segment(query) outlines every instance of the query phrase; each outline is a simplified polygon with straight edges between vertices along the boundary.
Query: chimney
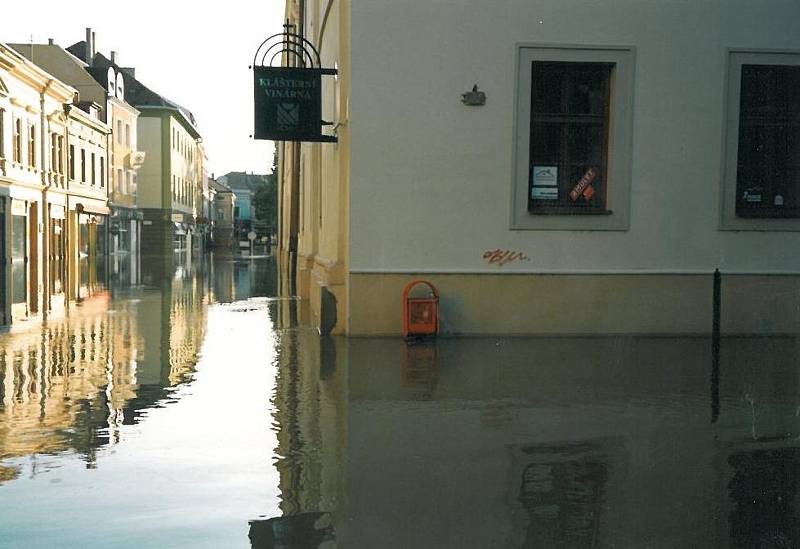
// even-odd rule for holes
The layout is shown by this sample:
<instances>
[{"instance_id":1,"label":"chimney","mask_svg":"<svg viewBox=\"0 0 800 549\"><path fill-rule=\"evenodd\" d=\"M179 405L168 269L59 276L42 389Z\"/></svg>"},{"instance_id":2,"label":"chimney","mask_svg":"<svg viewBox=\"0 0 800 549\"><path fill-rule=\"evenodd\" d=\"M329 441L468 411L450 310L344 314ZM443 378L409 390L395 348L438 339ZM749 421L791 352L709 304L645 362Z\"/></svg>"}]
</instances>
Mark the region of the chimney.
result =
<instances>
[{"instance_id":1,"label":"chimney","mask_svg":"<svg viewBox=\"0 0 800 549\"><path fill-rule=\"evenodd\" d=\"M117 52L115 51L111 51L110 54L110 59L112 64L116 65L117 63Z\"/></svg>"},{"instance_id":2,"label":"chimney","mask_svg":"<svg viewBox=\"0 0 800 549\"><path fill-rule=\"evenodd\" d=\"M48 38L48 45L54 45L54 39L52 38Z\"/></svg>"},{"instance_id":3,"label":"chimney","mask_svg":"<svg viewBox=\"0 0 800 549\"><path fill-rule=\"evenodd\" d=\"M92 64L93 57L92 53L93 47L92 43L93 35L91 28L86 28L85 49L85 61L90 67Z\"/></svg>"},{"instance_id":4,"label":"chimney","mask_svg":"<svg viewBox=\"0 0 800 549\"><path fill-rule=\"evenodd\" d=\"M93 30L92 35L91 45L91 49L92 61L94 57L96 52L96 40L95 33Z\"/></svg>"}]
</instances>

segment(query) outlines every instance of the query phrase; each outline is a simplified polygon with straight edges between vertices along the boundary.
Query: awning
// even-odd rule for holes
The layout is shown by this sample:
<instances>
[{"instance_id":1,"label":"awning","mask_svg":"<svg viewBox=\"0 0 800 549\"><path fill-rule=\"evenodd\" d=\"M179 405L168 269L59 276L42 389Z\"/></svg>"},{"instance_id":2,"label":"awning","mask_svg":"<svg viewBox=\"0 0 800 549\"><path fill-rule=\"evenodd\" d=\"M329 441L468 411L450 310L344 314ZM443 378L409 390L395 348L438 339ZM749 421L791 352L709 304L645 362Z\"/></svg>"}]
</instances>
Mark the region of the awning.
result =
<instances>
[{"instance_id":1,"label":"awning","mask_svg":"<svg viewBox=\"0 0 800 549\"><path fill-rule=\"evenodd\" d=\"M79 203L75 205L75 210L79 213L90 213L98 215L110 215L110 209L105 206L99 206L88 204Z\"/></svg>"}]
</instances>

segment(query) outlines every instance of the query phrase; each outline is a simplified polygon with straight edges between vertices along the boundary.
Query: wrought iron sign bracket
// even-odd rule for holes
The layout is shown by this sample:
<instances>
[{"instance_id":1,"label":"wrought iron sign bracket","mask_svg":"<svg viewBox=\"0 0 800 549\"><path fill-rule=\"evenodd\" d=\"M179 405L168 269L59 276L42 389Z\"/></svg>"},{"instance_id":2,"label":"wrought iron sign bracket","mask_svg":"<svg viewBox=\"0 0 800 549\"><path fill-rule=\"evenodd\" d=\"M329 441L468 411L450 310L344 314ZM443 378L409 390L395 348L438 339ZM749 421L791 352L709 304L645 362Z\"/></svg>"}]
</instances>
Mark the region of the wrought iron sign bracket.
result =
<instances>
[{"instance_id":1,"label":"wrought iron sign bracket","mask_svg":"<svg viewBox=\"0 0 800 549\"><path fill-rule=\"evenodd\" d=\"M322 125L331 125L322 120L321 105L321 88L322 76L337 75L337 68L322 68L319 53L312 43L302 36L293 32L293 26L287 22L284 26L284 32L270 36L259 46L254 57L252 68L254 75L254 138L277 141L338 142L337 136L322 134ZM276 61L284 65L274 66Z\"/></svg>"}]
</instances>

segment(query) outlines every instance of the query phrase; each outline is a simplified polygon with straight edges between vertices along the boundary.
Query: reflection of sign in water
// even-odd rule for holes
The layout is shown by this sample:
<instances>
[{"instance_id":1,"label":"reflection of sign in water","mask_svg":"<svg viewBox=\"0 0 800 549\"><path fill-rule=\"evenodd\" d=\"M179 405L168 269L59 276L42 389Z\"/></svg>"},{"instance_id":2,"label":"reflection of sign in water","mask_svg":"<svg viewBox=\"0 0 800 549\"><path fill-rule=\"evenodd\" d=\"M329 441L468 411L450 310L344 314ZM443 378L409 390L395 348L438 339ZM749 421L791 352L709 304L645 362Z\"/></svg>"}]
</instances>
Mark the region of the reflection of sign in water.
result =
<instances>
[{"instance_id":1,"label":"reflection of sign in water","mask_svg":"<svg viewBox=\"0 0 800 549\"><path fill-rule=\"evenodd\" d=\"M335 546L336 536L330 513L320 512L307 512L293 515L272 518L265 520L255 520L249 521L249 538L252 549L273 549L281 547L314 548L326 546Z\"/></svg>"},{"instance_id":2,"label":"reflection of sign in water","mask_svg":"<svg viewBox=\"0 0 800 549\"><path fill-rule=\"evenodd\" d=\"M300 109L298 104L282 103L277 105L277 116L276 114L277 123L276 127L280 130L285 131L290 130L297 127L299 123L299 113Z\"/></svg>"},{"instance_id":3,"label":"reflection of sign in water","mask_svg":"<svg viewBox=\"0 0 800 549\"><path fill-rule=\"evenodd\" d=\"M513 495L521 505L516 528L523 528L524 532L517 531L517 547L569 549L596 547L605 507L606 492L609 475L609 456L605 453L607 441L591 441L572 443L515 447L513 453L515 465Z\"/></svg>"},{"instance_id":4,"label":"reflection of sign in water","mask_svg":"<svg viewBox=\"0 0 800 549\"><path fill-rule=\"evenodd\" d=\"M800 529L797 525L800 514L798 507L798 477L797 472L800 468L800 448L786 447L737 452L731 455L728 460L733 473L727 487L733 504L733 509L729 516L731 546L738 549L800 547Z\"/></svg>"}]
</instances>

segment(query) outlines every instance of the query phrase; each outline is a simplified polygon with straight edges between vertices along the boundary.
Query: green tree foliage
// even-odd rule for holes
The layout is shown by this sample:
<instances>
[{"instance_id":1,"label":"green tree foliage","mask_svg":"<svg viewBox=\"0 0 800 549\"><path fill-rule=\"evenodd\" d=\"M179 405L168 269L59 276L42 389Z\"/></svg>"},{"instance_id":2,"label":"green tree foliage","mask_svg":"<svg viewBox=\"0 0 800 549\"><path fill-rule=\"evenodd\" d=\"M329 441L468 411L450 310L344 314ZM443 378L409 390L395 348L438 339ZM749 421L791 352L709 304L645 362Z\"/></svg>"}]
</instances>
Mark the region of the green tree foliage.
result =
<instances>
[{"instance_id":1,"label":"green tree foliage","mask_svg":"<svg viewBox=\"0 0 800 549\"><path fill-rule=\"evenodd\" d=\"M263 177L264 183L256 191L252 200L255 216L255 218L265 223L270 232L274 232L277 227L277 176L276 155L273 159L273 166L272 173Z\"/></svg>"}]
</instances>

